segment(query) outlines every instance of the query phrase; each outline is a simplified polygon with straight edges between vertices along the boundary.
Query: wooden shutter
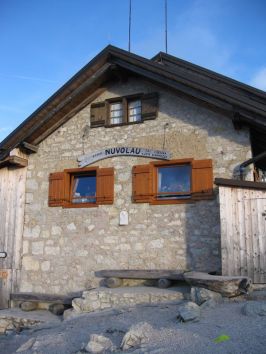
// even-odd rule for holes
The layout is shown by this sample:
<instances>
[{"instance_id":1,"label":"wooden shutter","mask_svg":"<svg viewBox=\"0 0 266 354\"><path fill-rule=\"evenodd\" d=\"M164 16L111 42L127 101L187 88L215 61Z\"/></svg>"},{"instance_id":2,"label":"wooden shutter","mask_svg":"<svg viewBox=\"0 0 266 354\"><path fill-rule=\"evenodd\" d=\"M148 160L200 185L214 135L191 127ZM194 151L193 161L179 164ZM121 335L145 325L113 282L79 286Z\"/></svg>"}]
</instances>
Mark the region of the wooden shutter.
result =
<instances>
[{"instance_id":1,"label":"wooden shutter","mask_svg":"<svg viewBox=\"0 0 266 354\"><path fill-rule=\"evenodd\" d=\"M196 200L201 199L210 199L213 195L213 175L212 160L208 159L206 160L193 160L192 163L192 198Z\"/></svg>"},{"instance_id":2,"label":"wooden shutter","mask_svg":"<svg viewBox=\"0 0 266 354\"><path fill-rule=\"evenodd\" d=\"M107 113L106 106L105 102L98 102L100 103L95 103L91 104L91 108L90 110L91 114L90 118L91 126L92 128L97 127L104 126L106 122L106 117Z\"/></svg>"},{"instance_id":3,"label":"wooden shutter","mask_svg":"<svg viewBox=\"0 0 266 354\"><path fill-rule=\"evenodd\" d=\"M133 167L133 177L132 186L133 194L132 192L133 201L137 203L148 203L151 201L152 195L152 166L148 164L144 165L137 165Z\"/></svg>"},{"instance_id":4,"label":"wooden shutter","mask_svg":"<svg viewBox=\"0 0 266 354\"><path fill-rule=\"evenodd\" d=\"M142 104L142 121L154 119L157 117L158 109L158 94L156 93L148 93L150 94L145 94L143 95L141 100Z\"/></svg>"},{"instance_id":5,"label":"wooden shutter","mask_svg":"<svg viewBox=\"0 0 266 354\"><path fill-rule=\"evenodd\" d=\"M97 204L113 204L114 198L114 168L101 168L97 170L97 179L96 184L97 194L96 192L97 198Z\"/></svg>"},{"instance_id":6,"label":"wooden shutter","mask_svg":"<svg viewBox=\"0 0 266 354\"><path fill-rule=\"evenodd\" d=\"M52 207L63 206L63 205L65 198L65 173L63 172L57 172L55 173L51 173L49 176L49 189L48 206Z\"/></svg>"}]
</instances>

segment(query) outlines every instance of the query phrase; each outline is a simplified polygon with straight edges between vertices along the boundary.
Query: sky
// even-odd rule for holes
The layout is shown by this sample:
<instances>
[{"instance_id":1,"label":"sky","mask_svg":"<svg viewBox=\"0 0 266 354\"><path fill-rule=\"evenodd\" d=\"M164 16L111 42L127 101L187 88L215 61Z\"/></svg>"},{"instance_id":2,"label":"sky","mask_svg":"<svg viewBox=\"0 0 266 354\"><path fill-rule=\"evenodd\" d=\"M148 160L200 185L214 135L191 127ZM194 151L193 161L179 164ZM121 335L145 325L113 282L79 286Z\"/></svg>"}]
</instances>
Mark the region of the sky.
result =
<instances>
[{"instance_id":1,"label":"sky","mask_svg":"<svg viewBox=\"0 0 266 354\"><path fill-rule=\"evenodd\" d=\"M106 46L110 44L128 50L128 18L129 0L0 0L0 141L1 141L91 59ZM258 88L266 92L266 0L167 0L168 8L168 53ZM164 0L132 0L131 51L139 55L150 58L160 51L165 51Z\"/></svg>"}]
</instances>

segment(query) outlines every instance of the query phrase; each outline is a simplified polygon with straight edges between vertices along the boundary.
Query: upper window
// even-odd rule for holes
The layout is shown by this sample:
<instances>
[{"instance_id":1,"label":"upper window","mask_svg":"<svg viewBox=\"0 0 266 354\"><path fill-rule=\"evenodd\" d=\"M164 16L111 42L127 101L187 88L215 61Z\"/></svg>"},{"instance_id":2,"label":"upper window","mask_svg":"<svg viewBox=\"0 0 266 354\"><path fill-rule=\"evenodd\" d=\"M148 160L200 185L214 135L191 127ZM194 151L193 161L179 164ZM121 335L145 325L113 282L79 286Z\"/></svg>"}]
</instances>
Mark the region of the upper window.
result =
<instances>
[{"instance_id":1,"label":"upper window","mask_svg":"<svg viewBox=\"0 0 266 354\"><path fill-rule=\"evenodd\" d=\"M108 99L105 101L91 104L91 127L94 128L103 126L107 127L111 127L119 125L131 124L135 123L139 123L156 118L158 111L158 93L150 93L148 94L136 94L134 95Z\"/></svg>"},{"instance_id":2,"label":"upper window","mask_svg":"<svg viewBox=\"0 0 266 354\"><path fill-rule=\"evenodd\" d=\"M122 102L116 102L110 104L110 124L113 125L118 124L122 124L123 122L123 117L124 113L123 110L123 106Z\"/></svg>"},{"instance_id":3,"label":"upper window","mask_svg":"<svg viewBox=\"0 0 266 354\"><path fill-rule=\"evenodd\" d=\"M140 122L141 120L141 100L139 99L137 100L129 101L128 104L128 121L131 122Z\"/></svg>"},{"instance_id":4,"label":"upper window","mask_svg":"<svg viewBox=\"0 0 266 354\"><path fill-rule=\"evenodd\" d=\"M114 168L104 168L92 167L90 168L68 169L61 172L51 173L49 179L49 197L48 206L61 206L69 208L86 207L93 207L102 204L112 204L114 195Z\"/></svg>"},{"instance_id":5,"label":"upper window","mask_svg":"<svg viewBox=\"0 0 266 354\"><path fill-rule=\"evenodd\" d=\"M185 159L181 160L162 161L151 162L145 165L138 165L133 167L133 201L138 203L145 202L152 204L167 204L184 203L202 199L210 199L213 195L213 183L212 160L204 160Z\"/></svg>"}]
</instances>

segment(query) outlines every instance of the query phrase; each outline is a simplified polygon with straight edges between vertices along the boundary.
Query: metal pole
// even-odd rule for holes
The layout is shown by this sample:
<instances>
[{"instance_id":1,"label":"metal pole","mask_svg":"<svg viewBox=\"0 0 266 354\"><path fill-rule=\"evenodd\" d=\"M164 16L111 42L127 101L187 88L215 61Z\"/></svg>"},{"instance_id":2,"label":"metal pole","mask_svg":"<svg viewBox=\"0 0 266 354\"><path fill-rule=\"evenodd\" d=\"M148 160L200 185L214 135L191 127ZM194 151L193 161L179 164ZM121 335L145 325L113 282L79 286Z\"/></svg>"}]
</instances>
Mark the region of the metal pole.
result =
<instances>
[{"instance_id":1,"label":"metal pole","mask_svg":"<svg viewBox=\"0 0 266 354\"><path fill-rule=\"evenodd\" d=\"M165 0L165 52L168 53L168 49L167 36L167 0Z\"/></svg>"},{"instance_id":2,"label":"metal pole","mask_svg":"<svg viewBox=\"0 0 266 354\"><path fill-rule=\"evenodd\" d=\"M130 53L131 49L131 0L129 0L129 31L128 35L129 33L128 42L128 50Z\"/></svg>"}]
</instances>

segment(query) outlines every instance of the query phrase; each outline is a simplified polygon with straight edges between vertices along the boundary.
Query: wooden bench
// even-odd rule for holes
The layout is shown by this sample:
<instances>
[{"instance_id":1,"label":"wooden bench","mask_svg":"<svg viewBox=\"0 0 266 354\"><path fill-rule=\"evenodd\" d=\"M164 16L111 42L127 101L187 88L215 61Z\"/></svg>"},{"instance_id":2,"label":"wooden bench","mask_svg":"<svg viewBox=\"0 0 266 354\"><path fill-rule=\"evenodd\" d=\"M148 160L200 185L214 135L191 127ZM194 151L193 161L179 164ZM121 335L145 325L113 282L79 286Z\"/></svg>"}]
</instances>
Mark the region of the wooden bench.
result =
<instances>
[{"instance_id":1,"label":"wooden bench","mask_svg":"<svg viewBox=\"0 0 266 354\"><path fill-rule=\"evenodd\" d=\"M20 292L22 293L11 293L10 296L10 300L14 302L20 303L25 302L31 302L57 304L62 304L66 306L71 306L74 295L73 297L69 296L57 295L53 295L37 293L24 293Z\"/></svg>"},{"instance_id":2,"label":"wooden bench","mask_svg":"<svg viewBox=\"0 0 266 354\"><path fill-rule=\"evenodd\" d=\"M105 283L107 287L112 288L116 288L121 286L123 282L123 279L130 279L149 280L153 280L157 281L157 286L160 288L167 288L172 285L172 281L184 281L184 276L185 270L103 270L95 272L95 276L101 278L105 278Z\"/></svg>"}]
</instances>

